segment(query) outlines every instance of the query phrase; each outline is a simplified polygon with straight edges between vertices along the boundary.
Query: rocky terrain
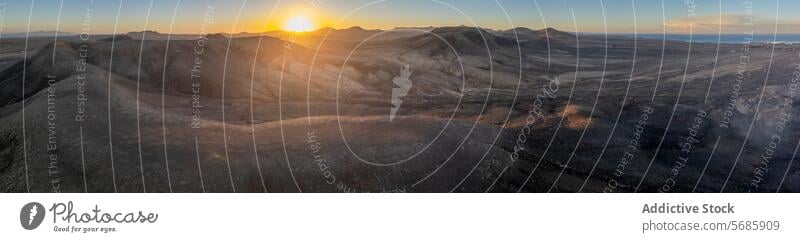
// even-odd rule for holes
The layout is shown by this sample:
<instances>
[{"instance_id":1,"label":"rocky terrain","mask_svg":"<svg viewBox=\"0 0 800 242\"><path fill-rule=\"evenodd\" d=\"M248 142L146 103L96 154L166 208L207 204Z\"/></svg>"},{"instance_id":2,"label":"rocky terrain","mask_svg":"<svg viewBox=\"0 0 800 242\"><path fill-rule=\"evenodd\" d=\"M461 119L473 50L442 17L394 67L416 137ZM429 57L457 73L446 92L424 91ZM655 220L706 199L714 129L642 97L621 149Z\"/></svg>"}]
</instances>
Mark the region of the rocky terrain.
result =
<instances>
[{"instance_id":1,"label":"rocky terrain","mask_svg":"<svg viewBox=\"0 0 800 242\"><path fill-rule=\"evenodd\" d=\"M799 57L794 45L694 43L567 33L552 29L533 30L522 28L500 31L461 26L433 28L399 28L394 30L328 29L296 36L285 32L172 38L158 33L134 33L87 40L42 38L6 40L0 52L0 190L7 192L537 192L797 192L800 188L800 174L794 161L800 134L795 126ZM407 78L412 84L406 95L395 99L396 78ZM399 108L396 118L389 118L391 108ZM410 67L410 74L400 73L404 66Z\"/></svg>"}]
</instances>

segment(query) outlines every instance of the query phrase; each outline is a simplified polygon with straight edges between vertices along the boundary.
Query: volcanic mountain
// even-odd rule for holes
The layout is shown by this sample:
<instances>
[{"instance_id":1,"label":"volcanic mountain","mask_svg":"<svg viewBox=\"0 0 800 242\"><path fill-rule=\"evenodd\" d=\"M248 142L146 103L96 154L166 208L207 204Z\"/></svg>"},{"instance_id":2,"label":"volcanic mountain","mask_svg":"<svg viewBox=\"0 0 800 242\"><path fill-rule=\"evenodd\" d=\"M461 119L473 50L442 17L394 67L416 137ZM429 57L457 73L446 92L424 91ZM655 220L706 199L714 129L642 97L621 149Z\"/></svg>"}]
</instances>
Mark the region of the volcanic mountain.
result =
<instances>
[{"instance_id":1,"label":"volcanic mountain","mask_svg":"<svg viewBox=\"0 0 800 242\"><path fill-rule=\"evenodd\" d=\"M8 43L13 52L4 53L0 81L0 186L8 192L355 192L485 192L661 191L668 180L678 178L668 191L775 191L782 182L783 192L800 190L799 173L789 169L792 154L788 142L772 153L768 173L755 173L763 164L761 157L777 127L786 123L785 112L796 118L797 108L786 104L798 97L790 92L793 56L787 45L777 45L773 56L768 46L753 44L748 67L738 66L739 46L680 42L561 32L555 29L498 31L463 26L428 29L368 30L360 28L316 31L294 39L285 32L260 35L213 35L165 40L128 34L88 41L33 39L28 50L20 43ZM406 95L396 96L394 79L404 75L412 83ZM781 134L788 141L800 138L796 128L784 128ZM403 101L393 121L388 116L396 99ZM753 179L763 179L754 189Z\"/></svg>"}]
</instances>

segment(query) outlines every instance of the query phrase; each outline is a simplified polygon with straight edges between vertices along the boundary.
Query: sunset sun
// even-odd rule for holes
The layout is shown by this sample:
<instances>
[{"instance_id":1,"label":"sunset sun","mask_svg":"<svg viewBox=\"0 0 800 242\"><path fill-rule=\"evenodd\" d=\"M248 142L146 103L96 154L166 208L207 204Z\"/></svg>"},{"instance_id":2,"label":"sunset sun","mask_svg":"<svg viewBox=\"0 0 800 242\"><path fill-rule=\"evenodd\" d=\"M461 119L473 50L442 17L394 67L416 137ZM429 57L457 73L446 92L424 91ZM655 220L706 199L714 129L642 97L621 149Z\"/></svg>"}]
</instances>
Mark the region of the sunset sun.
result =
<instances>
[{"instance_id":1,"label":"sunset sun","mask_svg":"<svg viewBox=\"0 0 800 242\"><path fill-rule=\"evenodd\" d=\"M297 32L308 32L313 30L313 25L312 23L307 17L303 16L293 16L286 21L283 28L288 31Z\"/></svg>"}]
</instances>

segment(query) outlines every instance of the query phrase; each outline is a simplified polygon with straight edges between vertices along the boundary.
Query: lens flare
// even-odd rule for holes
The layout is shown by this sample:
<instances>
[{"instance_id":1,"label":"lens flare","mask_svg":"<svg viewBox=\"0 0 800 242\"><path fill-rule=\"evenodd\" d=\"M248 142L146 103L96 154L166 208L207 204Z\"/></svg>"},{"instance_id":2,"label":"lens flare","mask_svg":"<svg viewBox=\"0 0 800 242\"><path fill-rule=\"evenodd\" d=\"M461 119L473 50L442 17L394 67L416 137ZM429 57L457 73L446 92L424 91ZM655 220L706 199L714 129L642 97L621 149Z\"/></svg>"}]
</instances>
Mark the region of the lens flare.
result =
<instances>
[{"instance_id":1,"label":"lens flare","mask_svg":"<svg viewBox=\"0 0 800 242\"><path fill-rule=\"evenodd\" d=\"M295 32L308 32L313 30L313 25L309 19L307 17L303 16L294 16L286 21L284 28L285 30Z\"/></svg>"}]
</instances>

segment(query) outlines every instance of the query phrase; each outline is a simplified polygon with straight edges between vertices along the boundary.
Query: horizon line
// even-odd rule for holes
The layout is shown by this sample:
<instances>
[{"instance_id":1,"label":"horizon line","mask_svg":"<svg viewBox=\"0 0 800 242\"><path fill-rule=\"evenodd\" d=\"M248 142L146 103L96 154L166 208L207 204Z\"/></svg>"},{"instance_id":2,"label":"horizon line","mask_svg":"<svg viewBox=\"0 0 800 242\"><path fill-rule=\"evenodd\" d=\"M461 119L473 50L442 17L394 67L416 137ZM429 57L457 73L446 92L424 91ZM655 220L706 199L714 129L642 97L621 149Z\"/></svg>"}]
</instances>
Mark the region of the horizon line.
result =
<instances>
[{"instance_id":1,"label":"horizon line","mask_svg":"<svg viewBox=\"0 0 800 242\"><path fill-rule=\"evenodd\" d=\"M253 32L245 31L233 33L234 32L225 32L205 33L205 35L221 34L233 35L240 34L262 34L274 32L301 33L311 33L326 30L345 30L357 28L367 31L388 31L408 29L417 29L461 27L477 28L494 31L511 31L517 29L525 29L535 31L539 31L547 29L551 29L556 31L575 34L610 35L699 35L728 36L747 35L751 34L756 35L766 35L770 34L781 35L800 35L800 33L788 32L780 32L776 33L760 32L745 33L743 32L730 33L709 32L707 33L671 32L594 32L590 31L580 32L559 29L554 27L536 28L521 26L505 29L498 29L486 27L459 25L431 26L416 26L412 27L406 26L400 26L387 29L377 28L366 28L357 25L344 28L336 28L329 26L318 28L311 31L297 32L280 29L267 30L258 32ZM151 32L160 34L183 35L204 35L203 33L175 33L161 32L157 30L138 30L116 33L87 33L91 36L106 35L122 35L134 33ZM27 32L16 32L4 33L0 32L0 37L7 35L14 35L36 33L53 33L68 34L58 36L71 36L85 34L80 32L47 30L38 30Z\"/></svg>"}]
</instances>

